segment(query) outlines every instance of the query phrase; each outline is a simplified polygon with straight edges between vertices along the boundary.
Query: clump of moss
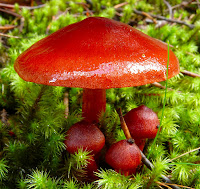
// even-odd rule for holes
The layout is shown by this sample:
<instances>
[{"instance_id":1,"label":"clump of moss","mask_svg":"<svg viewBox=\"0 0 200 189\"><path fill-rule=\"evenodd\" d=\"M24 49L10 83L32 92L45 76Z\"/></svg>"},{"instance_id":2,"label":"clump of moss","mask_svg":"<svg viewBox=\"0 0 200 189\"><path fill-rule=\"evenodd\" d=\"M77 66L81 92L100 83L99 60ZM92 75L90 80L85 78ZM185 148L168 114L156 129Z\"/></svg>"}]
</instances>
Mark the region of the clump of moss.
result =
<instances>
[{"instance_id":1,"label":"clump of moss","mask_svg":"<svg viewBox=\"0 0 200 189\"><path fill-rule=\"evenodd\" d=\"M138 174L131 176L131 179L115 172L102 163L100 171L96 174L100 178L91 184L81 182L84 175L84 169L87 165L89 157L88 152L81 151L74 155L68 154L63 143L66 131L75 123L81 120L81 97L82 90L78 88L68 88L44 86L23 81L15 72L13 66L15 60L20 54L38 40L65 26L84 19L88 16L101 16L110 18L133 25L149 35L170 44L172 49L179 59L181 71L187 70L199 74L200 56L200 34L199 11L196 5L188 3L186 7L178 6L174 9L174 19L182 18L182 20L194 25L193 30L186 25L161 21L157 19L157 23L150 17L147 18L148 14L161 15L167 18L170 17L167 5L160 1L140 1L130 0L125 2L120 0L78 1L51 0L44 3L44 7L32 9L24 8L16 4L13 11L22 16L23 19L16 19L7 13L0 15L0 22L2 26L14 24L15 28L6 33L17 38L1 37L0 62L0 109L1 113L0 130L0 188L7 188L94 188L157 188L161 180L160 173L170 175L174 183L195 188L200 188L199 175L199 154L197 150L182 156L181 155L199 147L200 127L200 113L199 109L200 101L200 86L199 78L187 76L182 72L177 76L167 81L168 90L165 99L165 90L158 88L151 84L133 88L111 89L107 90L107 110L100 120L100 128L105 126L103 131L109 144L124 139L124 135L120 127L118 116L115 109L120 105L124 114L142 104L154 110L162 121L162 128L156 141L149 140L145 148L145 152L156 167L152 172L143 166ZM67 119L65 113L64 96L65 92L69 94L69 110ZM178 1L167 1L173 6L182 3ZM146 14L136 14L135 9ZM165 101L164 113L162 118L163 105ZM158 22L162 22L163 26L158 25ZM166 82L160 82L165 87Z\"/></svg>"}]
</instances>

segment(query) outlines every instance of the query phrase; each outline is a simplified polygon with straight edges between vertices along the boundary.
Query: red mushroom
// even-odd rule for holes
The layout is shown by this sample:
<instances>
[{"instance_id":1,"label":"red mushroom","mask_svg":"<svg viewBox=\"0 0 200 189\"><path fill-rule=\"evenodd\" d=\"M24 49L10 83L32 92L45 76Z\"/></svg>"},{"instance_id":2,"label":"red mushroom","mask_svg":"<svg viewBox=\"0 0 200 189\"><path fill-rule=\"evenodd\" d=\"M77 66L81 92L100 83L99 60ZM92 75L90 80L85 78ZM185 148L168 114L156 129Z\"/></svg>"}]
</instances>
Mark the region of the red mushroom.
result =
<instances>
[{"instance_id":1,"label":"red mushroom","mask_svg":"<svg viewBox=\"0 0 200 189\"><path fill-rule=\"evenodd\" d=\"M159 125L160 123L157 115L153 110L149 108L144 105L142 105L138 107L134 109L133 109L127 113L124 117L124 119L126 123L131 135L134 139L136 144L138 145L141 150L142 151L144 147L146 139L148 138L149 139L155 138L158 131Z\"/></svg>"},{"instance_id":2,"label":"red mushroom","mask_svg":"<svg viewBox=\"0 0 200 189\"><path fill-rule=\"evenodd\" d=\"M92 154L96 154L100 152L103 147L105 143L105 138L103 134L100 130L95 124L86 122L85 121L81 121L71 126L69 130L67 131L65 140L65 144L67 148L67 151L71 153L74 153L78 151L78 149L82 148L84 150L91 151Z\"/></svg>"},{"instance_id":3,"label":"red mushroom","mask_svg":"<svg viewBox=\"0 0 200 189\"><path fill-rule=\"evenodd\" d=\"M98 121L99 115L101 111L105 111L106 103L106 89L111 88L116 88L137 86L166 80L167 54L167 45L160 41L152 38L128 25L107 18L97 17L89 17L84 20L65 27L37 42L19 56L16 61L14 66L16 71L22 79L33 82L47 85L84 88L83 93L83 103L82 108L84 120L93 121ZM168 79L179 73L179 67L178 60L174 54L170 49Z\"/></svg>"},{"instance_id":4,"label":"red mushroom","mask_svg":"<svg viewBox=\"0 0 200 189\"><path fill-rule=\"evenodd\" d=\"M114 171L120 172L126 176L133 174L136 172L136 169L141 162L142 157L139 149L132 139L124 140L122 140L115 143L111 145L111 146L108 150L105 157L106 162L113 168L116 170Z\"/></svg>"},{"instance_id":5,"label":"red mushroom","mask_svg":"<svg viewBox=\"0 0 200 189\"><path fill-rule=\"evenodd\" d=\"M98 156L105 143L105 138L103 134L100 130L95 124L86 122L85 121L81 121L71 126L69 130L67 131L65 140L64 142L66 146L69 153L73 153L78 152L79 149L90 151L90 154L93 155L89 160L88 164L85 170L86 170L87 175L86 175L88 180L92 181L98 178L97 177L97 176L93 173L98 171Z\"/></svg>"}]
</instances>

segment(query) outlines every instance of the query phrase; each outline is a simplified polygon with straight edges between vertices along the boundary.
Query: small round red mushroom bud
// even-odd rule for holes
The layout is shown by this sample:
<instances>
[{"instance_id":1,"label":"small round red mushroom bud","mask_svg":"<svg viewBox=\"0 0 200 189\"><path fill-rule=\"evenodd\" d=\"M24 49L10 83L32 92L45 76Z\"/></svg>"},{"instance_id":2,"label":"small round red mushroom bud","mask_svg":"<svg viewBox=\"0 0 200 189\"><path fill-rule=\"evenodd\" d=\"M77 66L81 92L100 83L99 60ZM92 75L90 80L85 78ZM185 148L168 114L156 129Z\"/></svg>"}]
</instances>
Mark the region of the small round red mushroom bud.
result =
<instances>
[{"instance_id":1,"label":"small round red mushroom bud","mask_svg":"<svg viewBox=\"0 0 200 189\"><path fill-rule=\"evenodd\" d=\"M89 123L85 121L81 121L71 126L71 128L67 131L66 135L67 134L64 142L66 146L69 153L73 153L78 152L78 149L82 149L84 150L91 151L92 156L89 160L88 164L86 168L87 178L90 181L97 179L97 176L93 173L98 171L98 163L97 165L98 158L98 154L101 150L103 147L105 143L105 138L103 134L100 130L95 124Z\"/></svg>"},{"instance_id":2,"label":"small round red mushroom bud","mask_svg":"<svg viewBox=\"0 0 200 189\"><path fill-rule=\"evenodd\" d=\"M135 139L135 143L138 145L141 150L142 151L144 147L146 139L148 138L150 139L155 138L159 128L159 120L157 115L153 110L149 108L144 105L142 105L138 107L134 109L133 109L127 113L124 117L124 119L130 132L131 136Z\"/></svg>"},{"instance_id":3,"label":"small round red mushroom bud","mask_svg":"<svg viewBox=\"0 0 200 189\"><path fill-rule=\"evenodd\" d=\"M84 150L91 151L91 154L96 154L100 152L103 147L105 143L105 138L103 134L100 130L95 124L86 122L84 121L82 121L75 124L67 131L65 140L64 142L67 148L67 151L71 153L74 153L78 151L78 149L82 148Z\"/></svg>"},{"instance_id":4,"label":"small round red mushroom bud","mask_svg":"<svg viewBox=\"0 0 200 189\"><path fill-rule=\"evenodd\" d=\"M113 168L118 172L127 176L135 173L138 166L141 162L141 154L139 149L135 143L134 144L134 140L126 139L127 140L122 140L113 144L108 150L105 157L106 162Z\"/></svg>"}]
</instances>

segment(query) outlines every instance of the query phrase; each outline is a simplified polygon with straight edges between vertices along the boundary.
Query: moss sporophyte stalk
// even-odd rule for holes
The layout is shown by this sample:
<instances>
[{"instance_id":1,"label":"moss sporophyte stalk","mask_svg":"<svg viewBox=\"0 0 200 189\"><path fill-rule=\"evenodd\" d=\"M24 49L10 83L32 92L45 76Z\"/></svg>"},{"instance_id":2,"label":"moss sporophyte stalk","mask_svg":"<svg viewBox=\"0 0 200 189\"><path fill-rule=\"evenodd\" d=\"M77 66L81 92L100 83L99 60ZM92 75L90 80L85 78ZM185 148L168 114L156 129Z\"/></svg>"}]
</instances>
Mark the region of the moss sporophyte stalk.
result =
<instances>
[{"instance_id":1,"label":"moss sporophyte stalk","mask_svg":"<svg viewBox=\"0 0 200 189\"><path fill-rule=\"evenodd\" d=\"M184 2L176 1L118 1L104 0L78 1L51 0L47 2L35 1L22 2L17 0L18 4L13 5L11 1L1 4L0 25L0 108L0 188L108 188L156 188L160 187L175 188L179 187L200 188L199 148L200 144L200 112L199 108L200 102L199 68L200 64L199 44L199 10L198 3L193 1ZM144 119L142 115L136 113L146 106L157 118L153 116L156 121L152 121L152 128L158 132L156 139L139 139L123 132L120 121L124 118L129 128L128 113L137 118L134 126ZM134 169L118 168L106 161L107 152L117 144L124 145L128 149L137 144L142 151L139 155L135 149L131 153L119 154L114 150L117 156L136 157L134 161L126 161L136 165ZM22 72L18 75L14 68L14 64L18 57L25 59L17 67L29 73L29 77ZM76 131L74 137L68 133L76 126L84 130L85 134L80 136ZM78 150L71 153L67 141L72 136L74 143ZM180 67L180 73L174 64L178 57ZM80 145L85 137L87 146ZM117 112L120 106L122 111L120 117ZM90 141L100 141L100 145L94 142ZM65 39L67 33L71 36ZM132 37L137 36L138 41ZM169 70L169 76L167 81L167 74ZM93 132L87 131L89 127ZM88 143L93 147L89 149ZM46 42L48 47L43 46ZM167 69L167 58L169 65ZM52 44L48 43L53 40Z\"/></svg>"}]
</instances>

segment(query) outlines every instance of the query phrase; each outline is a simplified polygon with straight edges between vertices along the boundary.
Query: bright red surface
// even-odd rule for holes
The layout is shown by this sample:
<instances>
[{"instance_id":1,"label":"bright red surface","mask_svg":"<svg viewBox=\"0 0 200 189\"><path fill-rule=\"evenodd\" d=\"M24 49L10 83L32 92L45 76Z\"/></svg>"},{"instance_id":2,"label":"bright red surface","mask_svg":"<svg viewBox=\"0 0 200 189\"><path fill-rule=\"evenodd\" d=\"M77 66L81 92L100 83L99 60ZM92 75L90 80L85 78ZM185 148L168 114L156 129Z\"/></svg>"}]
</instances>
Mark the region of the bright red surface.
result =
<instances>
[{"instance_id":1,"label":"bright red surface","mask_svg":"<svg viewBox=\"0 0 200 189\"><path fill-rule=\"evenodd\" d=\"M36 43L18 57L14 66L20 77L27 81L48 85L72 87L90 88L94 89L128 87L142 85L149 83L157 82L165 80L167 60L167 45L146 35L130 26L107 18L95 17L90 17L82 21L65 27L52 34ZM179 72L179 67L177 58L170 49L169 75L169 79Z\"/></svg>"}]
</instances>

